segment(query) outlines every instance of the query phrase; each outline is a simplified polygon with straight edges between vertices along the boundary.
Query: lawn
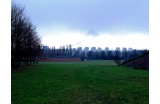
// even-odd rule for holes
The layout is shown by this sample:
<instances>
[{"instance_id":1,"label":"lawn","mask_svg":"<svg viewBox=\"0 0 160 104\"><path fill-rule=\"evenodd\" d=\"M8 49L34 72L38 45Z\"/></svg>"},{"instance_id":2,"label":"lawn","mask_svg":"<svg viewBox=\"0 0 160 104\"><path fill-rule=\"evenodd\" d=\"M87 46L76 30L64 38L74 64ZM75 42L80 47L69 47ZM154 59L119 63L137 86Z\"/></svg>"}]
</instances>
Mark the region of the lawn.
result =
<instances>
[{"instance_id":1,"label":"lawn","mask_svg":"<svg viewBox=\"0 0 160 104\"><path fill-rule=\"evenodd\" d=\"M119 66L115 65L113 61L87 61L85 62L57 62L41 63L20 69L20 70L12 72L11 77L11 98L12 104L149 104L149 70L137 70L127 67Z\"/></svg>"}]
</instances>

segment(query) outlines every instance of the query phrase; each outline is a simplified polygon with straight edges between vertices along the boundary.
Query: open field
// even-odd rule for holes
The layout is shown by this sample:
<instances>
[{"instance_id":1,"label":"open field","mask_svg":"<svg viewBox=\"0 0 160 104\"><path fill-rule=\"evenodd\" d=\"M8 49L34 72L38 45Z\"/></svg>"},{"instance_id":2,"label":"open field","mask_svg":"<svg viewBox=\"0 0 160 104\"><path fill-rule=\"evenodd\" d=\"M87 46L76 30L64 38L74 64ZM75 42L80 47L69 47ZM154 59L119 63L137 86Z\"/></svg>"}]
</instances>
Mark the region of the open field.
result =
<instances>
[{"instance_id":1,"label":"open field","mask_svg":"<svg viewBox=\"0 0 160 104\"><path fill-rule=\"evenodd\" d=\"M30 66L20 70L12 72L11 81L11 92L12 104L149 104L149 70L135 70L129 67L116 66L113 61L85 61L83 62L56 62L40 63L36 65Z\"/></svg>"},{"instance_id":2,"label":"open field","mask_svg":"<svg viewBox=\"0 0 160 104\"><path fill-rule=\"evenodd\" d=\"M42 63L45 64L43 63L48 64L70 64L74 65L72 64L83 65L118 65L113 61L115 60L90 60L86 61L81 61L67 62L48 62L50 63L46 62L40 62Z\"/></svg>"}]
</instances>

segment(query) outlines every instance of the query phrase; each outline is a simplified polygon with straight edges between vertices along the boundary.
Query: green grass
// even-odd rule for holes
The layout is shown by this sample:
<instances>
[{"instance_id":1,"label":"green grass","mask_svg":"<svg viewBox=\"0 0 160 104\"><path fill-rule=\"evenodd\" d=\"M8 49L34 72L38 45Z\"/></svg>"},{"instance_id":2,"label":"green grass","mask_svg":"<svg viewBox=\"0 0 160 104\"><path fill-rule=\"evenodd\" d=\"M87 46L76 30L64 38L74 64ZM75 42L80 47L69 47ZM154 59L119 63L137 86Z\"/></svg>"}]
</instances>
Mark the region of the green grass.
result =
<instances>
[{"instance_id":1,"label":"green grass","mask_svg":"<svg viewBox=\"0 0 160 104\"><path fill-rule=\"evenodd\" d=\"M131 68L127 67L117 66L111 61L87 61L85 62L72 62L40 63L37 65L30 66L20 70L11 73L11 98L12 104L149 104L149 70L135 70ZM107 62L107 64L104 63Z\"/></svg>"},{"instance_id":2,"label":"green grass","mask_svg":"<svg viewBox=\"0 0 160 104\"><path fill-rule=\"evenodd\" d=\"M50 64L48 63L53 64L74 64L87 65L118 65L113 61L115 60L93 60L89 61L82 61L68 62L40 62L43 63L47 63Z\"/></svg>"}]
</instances>

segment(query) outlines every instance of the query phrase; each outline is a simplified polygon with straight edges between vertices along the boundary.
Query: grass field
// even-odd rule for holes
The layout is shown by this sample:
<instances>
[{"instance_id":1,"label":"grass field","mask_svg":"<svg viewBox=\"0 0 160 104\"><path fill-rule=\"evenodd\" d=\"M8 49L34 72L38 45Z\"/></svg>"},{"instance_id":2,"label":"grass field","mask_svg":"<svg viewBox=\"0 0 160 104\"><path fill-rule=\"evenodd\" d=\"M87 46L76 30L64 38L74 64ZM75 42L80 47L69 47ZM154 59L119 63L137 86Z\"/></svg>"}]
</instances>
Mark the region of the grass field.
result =
<instances>
[{"instance_id":1,"label":"grass field","mask_svg":"<svg viewBox=\"0 0 160 104\"><path fill-rule=\"evenodd\" d=\"M17 71L12 72L11 77L11 98L12 104L149 104L149 70L135 70L129 67L116 66L113 61L87 61L85 62L57 62L41 63L24 68Z\"/></svg>"}]
</instances>

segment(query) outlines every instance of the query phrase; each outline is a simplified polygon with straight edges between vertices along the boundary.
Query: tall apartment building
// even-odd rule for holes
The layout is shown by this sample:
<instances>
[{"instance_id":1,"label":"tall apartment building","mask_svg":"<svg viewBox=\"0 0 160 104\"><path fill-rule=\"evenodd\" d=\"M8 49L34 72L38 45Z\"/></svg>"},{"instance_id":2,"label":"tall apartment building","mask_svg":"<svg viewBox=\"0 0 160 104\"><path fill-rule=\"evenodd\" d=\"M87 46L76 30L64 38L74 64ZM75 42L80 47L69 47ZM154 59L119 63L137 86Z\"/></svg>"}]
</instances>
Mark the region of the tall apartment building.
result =
<instances>
[{"instance_id":1,"label":"tall apartment building","mask_svg":"<svg viewBox=\"0 0 160 104\"><path fill-rule=\"evenodd\" d=\"M96 51L96 47L92 47L91 50L91 51L95 52Z\"/></svg>"},{"instance_id":2,"label":"tall apartment building","mask_svg":"<svg viewBox=\"0 0 160 104\"><path fill-rule=\"evenodd\" d=\"M100 52L102 51L101 47L98 47L97 51Z\"/></svg>"}]
</instances>

